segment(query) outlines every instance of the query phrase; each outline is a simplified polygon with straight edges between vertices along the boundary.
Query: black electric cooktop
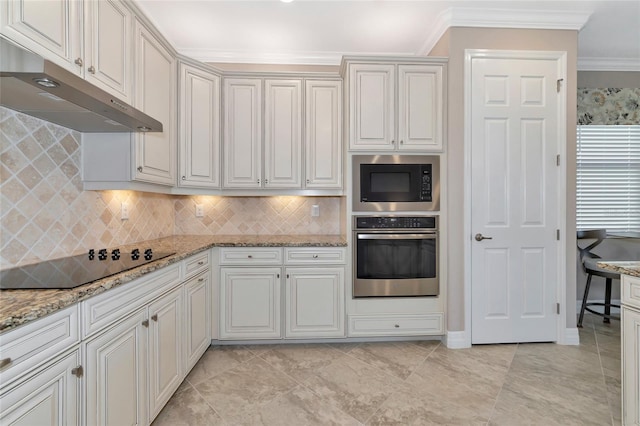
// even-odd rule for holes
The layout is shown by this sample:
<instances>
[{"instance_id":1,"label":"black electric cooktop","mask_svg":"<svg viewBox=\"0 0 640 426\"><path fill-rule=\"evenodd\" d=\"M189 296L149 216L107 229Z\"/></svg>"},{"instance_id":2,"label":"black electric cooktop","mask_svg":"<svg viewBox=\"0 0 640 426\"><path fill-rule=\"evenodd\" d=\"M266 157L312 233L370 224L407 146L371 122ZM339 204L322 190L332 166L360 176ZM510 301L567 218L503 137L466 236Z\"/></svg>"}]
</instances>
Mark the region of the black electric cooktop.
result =
<instances>
[{"instance_id":1,"label":"black electric cooktop","mask_svg":"<svg viewBox=\"0 0 640 426\"><path fill-rule=\"evenodd\" d=\"M88 254L68 257L0 271L0 289L70 289L102 279L155 261L169 256L176 253L153 252L150 248L141 253L138 248L129 253L122 253L117 249L110 252L104 249L98 251L90 250Z\"/></svg>"}]
</instances>

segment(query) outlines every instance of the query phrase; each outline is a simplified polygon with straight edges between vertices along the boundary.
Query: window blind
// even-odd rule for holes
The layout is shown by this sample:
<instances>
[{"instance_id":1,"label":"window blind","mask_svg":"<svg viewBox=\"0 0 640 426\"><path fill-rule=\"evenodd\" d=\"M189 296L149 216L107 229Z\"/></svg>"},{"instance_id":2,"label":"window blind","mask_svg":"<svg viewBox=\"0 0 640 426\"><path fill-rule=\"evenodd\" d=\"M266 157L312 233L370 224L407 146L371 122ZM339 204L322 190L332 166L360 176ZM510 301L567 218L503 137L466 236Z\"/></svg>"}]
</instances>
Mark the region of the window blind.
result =
<instances>
[{"instance_id":1,"label":"window blind","mask_svg":"<svg viewBox=\"0 0 640 426\"><path fill-rule=\"evenodd\" d=\"M640 125L582 125L577 127L577 229L593 229L604 228L610 231L640 231Z\"/></svg>"}]
</instances>

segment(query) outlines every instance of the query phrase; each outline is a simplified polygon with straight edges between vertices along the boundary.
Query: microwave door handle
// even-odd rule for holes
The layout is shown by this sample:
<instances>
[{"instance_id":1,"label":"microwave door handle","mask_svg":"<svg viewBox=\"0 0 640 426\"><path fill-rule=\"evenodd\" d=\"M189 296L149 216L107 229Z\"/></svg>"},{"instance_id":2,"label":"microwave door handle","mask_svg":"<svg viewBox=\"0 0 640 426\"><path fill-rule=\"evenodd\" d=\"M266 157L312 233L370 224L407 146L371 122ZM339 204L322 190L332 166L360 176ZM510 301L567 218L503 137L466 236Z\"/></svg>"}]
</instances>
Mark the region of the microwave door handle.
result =
<instances>
[{"instance_id":1,"label":"microwave door handle","mask_svg":"<svg viewBox=\"0 0 640 426\"><path fill-rule=\"evenodd\" d=\"M357 234L357 239L366 240L373 240L378 239L380 240L385 239L389 240L410 239L436 239L436 233L434 232L432 233L410 234L360 234L362 233Z\"/></svg>"}]
</instances>

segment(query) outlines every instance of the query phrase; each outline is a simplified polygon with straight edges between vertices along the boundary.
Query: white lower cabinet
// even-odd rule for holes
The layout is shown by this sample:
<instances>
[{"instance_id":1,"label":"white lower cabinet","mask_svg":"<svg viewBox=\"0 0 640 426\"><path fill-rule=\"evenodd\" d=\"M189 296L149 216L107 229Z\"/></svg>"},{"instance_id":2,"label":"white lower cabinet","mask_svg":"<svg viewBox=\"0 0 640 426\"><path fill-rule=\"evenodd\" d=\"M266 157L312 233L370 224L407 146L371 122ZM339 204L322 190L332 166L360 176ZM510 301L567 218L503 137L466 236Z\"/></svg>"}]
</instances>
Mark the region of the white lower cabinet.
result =
<instances>
[{"instance_id":1,"label":"white lower cabinet","mask_svg":"<svg viewBox=\"0 0 640 426\"><path fill-rule=\"evenodd\" d=\"M108 329L86 343L86 424L93 425L144 425L148 423L146 390L147 374L147 354L148 348L147 339L148 317L146 308L142 308L124 320Z\"/></svg>"},{"instance_id":2,"label":"white lower cabinet","mask_svg":"<svg viewBox=\"0 0 640 426\"><path fill-rule=\"evenodd\" d=\"M148 313L151 320L149 326L149 348L148 359L150 419L154 419L182 382L183 377L182 356L182 287L177 287L148 306Z\"/></svg>"},{"instance_id":3,"label":"white lower cabinet","mask_svg":"<svg viewBox=\"0 0 640 426\"><path fill-rule=\"evenodd\" d=\"M284 266L282 248L222 248L220 252L220 332L219 339L238 340L295 338L344 338L344 265L344 248L286 248ZM296 267L286 267L289 262Z\"/></svg>"},{"instance_id":4,"label":"white lower cabinet","mask_svg":"<svg viewBox=\"0 0 640 426\"><path fill-rule=\"evenodd\" d=\"M290 338L303 337L344 337L344 267L315 267L313 268L286 268L286 293L285 304L287 311L285 317L286 321L285 337Z\"/></svg>"},{"instance_id":5,"label":"white lower cabinet","mask_svg":"<svg viewBox=\"0 0 640 426\"><path fill-rule=\"evenodd\" d=\"M281 337L280 328L280 268L270 267L256 267L244 268L222 267L221 272L221 279L220 310L221 322L220 339L265 339Z\"/></svg>"},{"instance_id":6,"label":"white lower cabinet","mask_svg":"<svg viewBox=\"0 0 640 426\"><path fill-rule=\"evenodd\" d=\"M185 375L190 371L210 345L211 341L210 322L211 324L211 311L210 307L211 293L210 270L206 270L188 281L184 285L184 304L185 308L184 317L185 323L183 328L185 331L184 340L184 355Z\"/></svg>"},{"instance_id":7,"label":"white lower cabinet","mask_svg":"<svg viewBox=\"0 0 640 426\"><path fill-rule=\"evenodd\" d=\"M622 424L630 426L640 426L640 277L634 277L624 274L621 281L622 287L621 295L622 303L621 314L622 376Z\"/></svg>"},{"instance_id":8,"label":"white lower cabinet","mask_svg":"<svg viewBox=\"0 0 640 426\"><path fill-rule=\"evenodd\" d=\"M80 425L81 394L81 379L76 376L81 374L75 369L81 364L79 348L51 362L11 388L0 393L0 424L9 426L58 425Z\"/></svg>"}]
</instances>

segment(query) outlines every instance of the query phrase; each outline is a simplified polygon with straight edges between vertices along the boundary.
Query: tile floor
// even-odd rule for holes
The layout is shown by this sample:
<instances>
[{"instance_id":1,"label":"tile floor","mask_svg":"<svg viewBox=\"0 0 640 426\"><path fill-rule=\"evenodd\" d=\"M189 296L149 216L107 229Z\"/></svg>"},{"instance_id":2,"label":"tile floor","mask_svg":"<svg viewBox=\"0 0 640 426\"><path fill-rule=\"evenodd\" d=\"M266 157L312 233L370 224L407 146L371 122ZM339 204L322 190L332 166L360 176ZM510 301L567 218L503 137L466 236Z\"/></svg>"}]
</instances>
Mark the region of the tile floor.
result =
<instances>
[{"instance_id":1,"label":"tile floor","mask_svg":"<svg viewBox=\"0 0 640 426\"><path fill-rule=\"evenodd\" d=\"M338 425L563 425L620 425L620 344L619 321L603 324L600 318L588 315L580 332L581 345L565 346L544 343L536 344L484 345L452 351L436 341L406 342L228 346L214 346L207 351L157 418L153 425Z\"/></svg>"}]
</instances>

